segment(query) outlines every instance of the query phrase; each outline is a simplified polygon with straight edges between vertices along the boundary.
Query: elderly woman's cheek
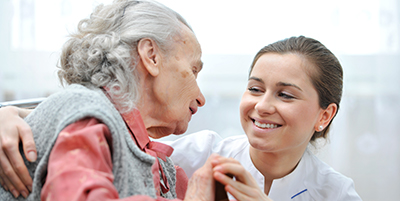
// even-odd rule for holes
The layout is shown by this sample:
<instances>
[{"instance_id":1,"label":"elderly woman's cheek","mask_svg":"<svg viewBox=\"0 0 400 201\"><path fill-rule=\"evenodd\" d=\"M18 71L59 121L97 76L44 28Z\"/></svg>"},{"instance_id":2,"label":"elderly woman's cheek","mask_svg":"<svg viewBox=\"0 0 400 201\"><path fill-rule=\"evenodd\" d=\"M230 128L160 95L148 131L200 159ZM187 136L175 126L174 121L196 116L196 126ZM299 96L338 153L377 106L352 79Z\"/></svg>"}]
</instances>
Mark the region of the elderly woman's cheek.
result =
<instances>
[{"instance_id":1,"label":"elderly woman's cheek","mask_svg":"<svg viewBox=\"0 0 400 201\"><path fill-rule=\"evenodd\" d=\"M181 77L183 78L187 78L189 76L190 72L188 71L181 71Z\"/></svg>"}]
</instances>

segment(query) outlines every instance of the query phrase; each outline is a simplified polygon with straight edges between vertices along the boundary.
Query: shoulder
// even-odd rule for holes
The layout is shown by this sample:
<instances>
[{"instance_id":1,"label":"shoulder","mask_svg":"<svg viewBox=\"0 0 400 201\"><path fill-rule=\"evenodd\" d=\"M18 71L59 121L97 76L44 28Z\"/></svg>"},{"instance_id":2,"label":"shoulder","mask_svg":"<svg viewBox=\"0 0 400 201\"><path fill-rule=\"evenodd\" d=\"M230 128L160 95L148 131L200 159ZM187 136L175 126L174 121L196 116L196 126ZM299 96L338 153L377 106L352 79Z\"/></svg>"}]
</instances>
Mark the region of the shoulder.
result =
<instances>
[{"instance_id":1,"label":"shoulder","mask_svg":"<svg viewBox=\"0 0 400 201\"><path fill-rule=\"evenodd\" d=\"M54 104L61 104L65 106L72 105L84 104L85 105L91 105L95 106L100 104L102 103L109 102L106 97L99 88L89 87L81 85L76 84L72 84L67 87L63 90L49 97L47 101L51 101L53 105Z\"/></svg>"},{"instance_id":2,"label":"shoulder","mask_svg":"<svg viewBox=\"0 0 400 201\"><path fill-rule=\"evenodd\" d=\"M246 135L238 135L236 136L232 136L225 139L218 143L217 146L215 146L214 152L226 157L231 157L235 158L237 154L243 153L243 150L247 148L249 145L248 139Z\"/></svg>"},{"instance_id":3,"label":"shoulder","mask_svg":"<svg viewBox=\"0 0 400 201\"><path fill-rule=\"evenodd\" d=\"M50 96L44 101L25 119L32 127L36 127L40 130L40 128L47 127L55 129L55 133L59 132L68 125L87 117L93 117L104 123L109 127L111 126L110 130L115 132L123 123L117 123L121 121L119 113L101 90L98 88L82 86L82 85L73 84L68 86L64 89ZM43 119L52 119L52 121L43 121Z\"/></svg>"},{"instance_id":4,"label":"shoulder","mask_svg":"<svg viewBox=\"0 0 400 201\"><path fill-rule=\"evenodd\" d=\"M356 192L354 187L354 183L352 179L338 172L331 167L327 164L318 158L307 149L302 159L305 160L308 171L307 175L307 179L305 183L308 189L315 199L336 200L361 200Z\"/></svg>"},{"instance_id":5,"label":"shoulder","mask_svg":"<svg viewBox=\"0 0 400 201\"><path fill-rule=\"evenodd\" d=\"M64 89L50 96L44 101L35 109L33 113L39 113L41 112L48 113L48 115L57 115L57 116L65 114L70 115L78 113L82 114L81 117L90 116L89 113L102 113L103 116L105 112L106 113L110 113L112 110L115 114L115 109L111 102L107 98L102 92L99 88L89 87L84 86L76 84L73 84L68 86Z\"/></svg>"},{"instance_id":6,"label":"shoulder","mask_svg":"<svg viewBox=\"0 0 400 201\"><path fill-rule=\"evenodd\" d=\"M62 90L49 96L49 97L45 99L42 103L37 106L35 110L39 110L43 108L47 110L59 110L63 108L74 107L81 105L90 106L90 105L95 106L102 102L104 104L106 99L107 99L105 95L101 93L101 89L91 88L76 84L71 84Z\"/></svg>"},{"instance_id":7,"label":"shoulder","mask_svg":"<svg viewBox=\"0 0 400 201\"><path fill-rule=\"evenodd\" d=\"M202 147L210 145L211 146L215 143L221 141L222 139L216 132L209 130L203 130L191 134L187 134L177 139L172 141L170 140L165 140L169 137L165 138L161 138L159 141L171 146L175 149L183 146L186 147L190 147L194 146L198 147Z\"/></svg>"}]
</instances>

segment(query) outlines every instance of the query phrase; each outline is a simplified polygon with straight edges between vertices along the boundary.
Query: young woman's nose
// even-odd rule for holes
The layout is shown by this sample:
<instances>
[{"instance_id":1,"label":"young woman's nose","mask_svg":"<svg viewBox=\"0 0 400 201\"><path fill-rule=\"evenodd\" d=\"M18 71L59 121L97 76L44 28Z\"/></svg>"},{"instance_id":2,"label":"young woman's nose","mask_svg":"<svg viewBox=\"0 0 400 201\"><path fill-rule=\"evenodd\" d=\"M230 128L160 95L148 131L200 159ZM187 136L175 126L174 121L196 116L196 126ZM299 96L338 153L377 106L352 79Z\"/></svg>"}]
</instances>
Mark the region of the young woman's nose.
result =
<instances>
[{"instance_id":1,"label":"young woman's nose","mask_svg":"<svg viewBox=\"0 0 400 201\"><path fill-rule=\"evenodd\" d=\"M266 93L256 104L255 106L255 110L260 114L272 114L276 111L275 104L273 96Z\"/></svg>"}]
</instances>

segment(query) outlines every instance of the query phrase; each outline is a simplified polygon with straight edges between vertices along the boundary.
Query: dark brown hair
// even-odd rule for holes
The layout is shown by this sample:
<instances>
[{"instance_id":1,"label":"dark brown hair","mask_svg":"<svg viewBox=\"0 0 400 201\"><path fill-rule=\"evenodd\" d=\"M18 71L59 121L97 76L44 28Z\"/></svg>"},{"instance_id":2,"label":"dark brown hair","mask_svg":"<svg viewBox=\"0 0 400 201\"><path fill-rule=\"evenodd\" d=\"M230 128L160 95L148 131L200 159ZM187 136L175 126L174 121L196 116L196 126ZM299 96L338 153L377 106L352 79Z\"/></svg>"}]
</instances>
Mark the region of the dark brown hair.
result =
<instances>
[{"instance_id":1,"label":"dark brown hair","mask_svg":"<svg viewBox=\"0 0 400 201\"><path fill-rule=\"evenodd\" d=\"M258 59L263 55L267 53L276 53L283 54L292 53L297 54L305 58L314 65L309 67L308 69L314 69L307 72L310 77L312 83L318 94L319 100L319 104L322 109L326 109L331 103L335 103L338 109L342 97L343 79L343 71L340 63L334 54L321 43L314 39L300 36L298 37L293 37L278 41L262 48L256 55L250 69L250 74ZM315 131L310 141L312 142L319 138L327 138L327 136L332 119L328 126L323 130L319 132ZM337 111L335 115L336 117Z\"/></svg>"}]
</instances>

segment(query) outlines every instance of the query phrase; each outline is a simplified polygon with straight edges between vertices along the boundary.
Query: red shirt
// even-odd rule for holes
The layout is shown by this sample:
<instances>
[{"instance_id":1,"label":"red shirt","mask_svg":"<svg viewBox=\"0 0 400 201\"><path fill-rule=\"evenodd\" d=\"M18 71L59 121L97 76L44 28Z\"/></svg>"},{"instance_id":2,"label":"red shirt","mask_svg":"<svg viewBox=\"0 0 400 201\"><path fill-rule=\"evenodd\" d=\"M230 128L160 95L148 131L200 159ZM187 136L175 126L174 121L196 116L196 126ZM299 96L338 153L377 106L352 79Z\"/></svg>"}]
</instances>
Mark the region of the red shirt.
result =
<instances>
[{"instance_id":1,"label":"red shirt","mask_svg":"<svg viewBox=\"0 0 400 201\"><path fill-rule=\"evenodd\" d=\"M54 145L49 158L47 178L42 190L41 197L42 200L108 200L155 200L149 196L141 195L120 199L117 190L113 185L113 181L111 153L109 146L111 142L111 134L107 126L94 118L86 118L70 125L61 131ZM128 115L133 115L135 121L126 121L128 128L132 129L133 138L139 146L142 140L148 140L148 135L139 112L136 110ZM176 166L177 171L176 178L176 191L178 199L183 199L186 191L188 178L181 168ZM155 169L153 164L153 177L159 180L158 169ZM158 196L156 200L168 200ZM156 189L157 193L161 189Z\"/></svg>"}]
</instances>

